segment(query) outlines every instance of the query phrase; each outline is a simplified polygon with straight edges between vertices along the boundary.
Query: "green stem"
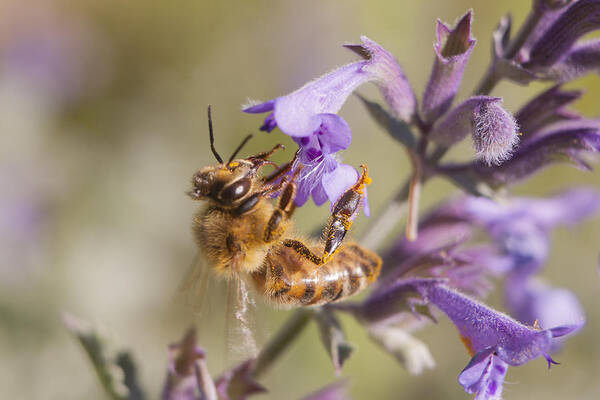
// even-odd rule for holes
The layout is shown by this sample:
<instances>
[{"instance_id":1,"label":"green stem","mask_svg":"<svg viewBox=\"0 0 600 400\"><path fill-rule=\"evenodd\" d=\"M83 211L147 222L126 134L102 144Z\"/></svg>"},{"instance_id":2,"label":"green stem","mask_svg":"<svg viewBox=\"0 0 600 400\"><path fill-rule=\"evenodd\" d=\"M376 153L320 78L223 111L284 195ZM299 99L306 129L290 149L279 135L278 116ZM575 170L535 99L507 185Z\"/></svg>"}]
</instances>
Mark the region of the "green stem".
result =
<instances>
[{"instance_id":1,"label":"green stem","mask_svg":"<svg viewBox=\"0 0 600 400\"><path fill-rule=\"evenodd\" d=\"M291 342L295 340L307 325L311 318L313 311L307 308L299 308L292 315L269 341L260 353L256 361L253 371L253 375L256 379L266 372L273 362L277 360L285 350Z\"/></svg>"}]
</instances>

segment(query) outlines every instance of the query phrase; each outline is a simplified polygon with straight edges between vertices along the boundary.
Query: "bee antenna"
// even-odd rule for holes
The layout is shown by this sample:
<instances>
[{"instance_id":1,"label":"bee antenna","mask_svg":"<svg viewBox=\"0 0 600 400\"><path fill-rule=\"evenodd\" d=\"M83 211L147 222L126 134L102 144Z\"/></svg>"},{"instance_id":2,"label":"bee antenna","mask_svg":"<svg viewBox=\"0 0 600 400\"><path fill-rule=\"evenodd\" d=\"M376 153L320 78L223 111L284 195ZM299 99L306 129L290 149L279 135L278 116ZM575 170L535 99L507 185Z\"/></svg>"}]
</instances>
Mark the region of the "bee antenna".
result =
<instances>
[{"instance_id":1,"label":"bee antenna","mask_svg":"<svg viewBox=\"0 0 600 400\"><path fill-rule=\"evenodd\" d=\"M248 134L243 140L233 153L229 159L228 162L228 164L232 162L240 151L245 145L253 136L253 134Z\"/></svg>"},{"instance_id":2,"label":"bee antenna","mask_svg":"<svg viewBox=\"0 0 600 400\"><path fill-rule=\"evenodd\" d=\"M222 164L223 160L216 150L214 144L214 139L213 128L211 111L211 107L212 106L208 105L208 118L209 132L210 144L212 152L218 162Z\"/></svg>"}]
</instances>

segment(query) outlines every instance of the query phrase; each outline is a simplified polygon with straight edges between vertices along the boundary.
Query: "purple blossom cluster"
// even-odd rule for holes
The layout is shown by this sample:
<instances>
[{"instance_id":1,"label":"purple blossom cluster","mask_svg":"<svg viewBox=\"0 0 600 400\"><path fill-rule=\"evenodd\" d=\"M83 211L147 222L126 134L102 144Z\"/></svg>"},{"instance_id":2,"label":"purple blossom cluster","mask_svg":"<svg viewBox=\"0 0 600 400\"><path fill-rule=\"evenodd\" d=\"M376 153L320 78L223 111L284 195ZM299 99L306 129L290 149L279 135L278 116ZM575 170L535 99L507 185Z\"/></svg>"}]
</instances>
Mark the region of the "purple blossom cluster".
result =
<instances>
[{"instance_id":1,"label":"purple blossom cluster","mask_svg":"<svg viewBox=\"0 0 600 400\"><path fill-rule=\"evenodd\" d=\"M436 364L426 344L413 335L445 315L454 324L471 358L458 377L459 384L477 399L500 399L508 369L542 357L551 365L556 363L550 355L560 349L566 336L583 328L586 315L574 292L549 284L541 275L550 255L552 230L559 227L577 225L595 216L600 208L600 192L593 188L572 188L551 197L516 197L508 194L509 186L527 179L554 162L567 161L584 170L591 169L590 156L600 152L600 120L587 118L568 108L583 92L564 89L561 84L600 68L600 40L579 41L583 35L600 28L600 0L533 0L532 12L513 37L510 17L503 18L494 32L492 62L472 96L460 102L454 101L476 42L471 33L473 11L469 11L452 26L438 20L431 73L420 102L397 61L384 47L363 35L360 44L344 45L361 58L326 74L291 93L243 108L246 113L268 113L260 129L269 133L278 128L300 147L290 173L298 173L297 206L303 205L311 196L316 204L335 203L341 194L358 180L358 171L340 161L339 153L351 146L352 134L349 124L337 114L349 96L363 84L372 83L380 89L384 105L357 95L369 114L405 149L411 161L412 173L389 205L381 213L363 238L366 243L379 244L371 238L388 236L399 221L395 211L408 204L407 233L380 250L384 263L381 275L366 298L356 302L343 302L297 312L256 358L246 360L213 380L206 367L206 354L197 344L192 330L179 343L170 347L168 371L163 393L163 399L243 399L267 389L257 382L261 372L292 342L310 318L316 322L337 374L353 351L338 318L339 313L351 314L367 330L372 340L415 375ZM533 81L551 81L555 84L511 114L501 98L489 94L501 79L523 84ZM418 222L419 188L432 177L447 178L465 193L442 202ZM469 162L442 162L447 151L470 135L474 154ZM338 382L306 398L315 400L347 398ZM497 285L503 289L506 314L482 303Z\"/></svg>"}]
</instances>

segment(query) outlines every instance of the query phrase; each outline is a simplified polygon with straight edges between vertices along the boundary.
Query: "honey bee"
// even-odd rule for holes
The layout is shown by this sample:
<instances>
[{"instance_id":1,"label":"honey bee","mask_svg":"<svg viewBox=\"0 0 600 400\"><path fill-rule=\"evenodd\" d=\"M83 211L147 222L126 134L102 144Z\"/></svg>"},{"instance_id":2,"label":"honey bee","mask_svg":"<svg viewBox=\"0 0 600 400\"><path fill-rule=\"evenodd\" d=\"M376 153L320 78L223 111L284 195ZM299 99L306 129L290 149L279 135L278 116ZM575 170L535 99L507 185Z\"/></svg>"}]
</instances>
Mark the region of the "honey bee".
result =
<instances>
[{"instance_id":1,"label":"honey bee","mask_svg":"<svg viewBox=\"0 0 600 400\"><path fill-rule=\"evenodd\" d=\"M290 306L316 306L340 300L359 292L375 281L380 272L382 261L378 255L354 242L344 239L364 199L364 187L370 182L367 166L361 166L363 171L358 181L342 195L335 205L321 241L303 238L296 233L292 217L295 207L294 200L297 188L298 168L294 168L294 160L279 167L269 160L275 151L284 147L280 144L269 150L244 159L234 159L250 136L241 143L228 161L224 161L215 149L211 115L209 106L209 130L211 150L219 164L204 167L197 171L192 177L192 190L187 193L193 199L207 202L193 220L193 233L201 252L216 275L227 280L247 278L269 302ZM260 169L267 165L275 166L275 171L267 176L261 176ZM275 205L273 197L279 198Z\"/></svg>"}]
</instances>

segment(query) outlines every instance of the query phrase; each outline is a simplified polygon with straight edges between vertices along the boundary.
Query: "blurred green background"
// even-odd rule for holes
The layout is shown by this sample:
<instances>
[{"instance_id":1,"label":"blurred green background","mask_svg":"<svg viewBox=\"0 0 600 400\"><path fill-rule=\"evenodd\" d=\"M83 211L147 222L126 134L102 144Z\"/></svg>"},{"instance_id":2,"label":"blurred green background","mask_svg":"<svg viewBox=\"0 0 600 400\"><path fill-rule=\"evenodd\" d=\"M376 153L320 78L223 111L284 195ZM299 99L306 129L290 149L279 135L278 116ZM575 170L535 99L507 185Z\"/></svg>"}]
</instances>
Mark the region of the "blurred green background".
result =
<instances>
[{"instance_id":1,"label":"blurred green background","mask_svg":"<svg viewBox=\"0 0 600 400\"><path fill-rule=\"evenodd\" d=\"M518 25L529 10L529 1L285 1L193 1L179 2L94 0L29 2L1 0L0 7L0 237L0 388L1 398L100 399L105 397L83 353L59 322L62 309L102 326L117 345L133 349L140 368L140 379L153 399L158 396L164 378L168 344L179 339L194 317L171 302L179 282L197 253L189 227L197 206L184 195L195 169L214 162L207 146L206 105L213 104L217 146L226 156L248 132L256 132L262 117L243 114L239 108L248 98L266 100L286 93L354 57L340 45L366 34L396 55L419 97L430 72L436 17L451 23L469 8L474 8L474 36L479 40L466 71L459 99L468 95L489 63L491 32L501 16L509 10ZM506 399L600 399L600 324L598 264L600 225L597 218L574 230L561 229L555 233L551 259L543 273L553 284L575 290L588 313L587 327L555 358L563 364L547 371L544 359L510 370L504 390ZM343 320L349 337L358 349L343 369L354 398L457 399L468 398L456 378L469 359L454 329L445 319L418 335L429 344L438 368L411 378L400 365L368 340L363 329L348 318ZM369 163L374 182L368 190L372 209L377 211L404 180L409 166L403 150L369 119L359 102L351 97L341 113L353 129L353 144L343 157L348 164ZM264 399L297 398L334 380L333 369L312 325L262 380L270 392ZM550 168L514 190L518 194L540 196L579 184L599 184L600 173L584 173L563 165ZM224 323L198 321L211 372L216 376L224 367L222 335ZM600 115L600 84L596 75L569 85L586 88L588 93L575 107L588 116ZM539 84L523 87L502 83L493 93L504 97L506 107L513 111L545 86ZM326 221L328 209L308 204L297 212L299 228L308 233ZM456 190L452 185L437 179L423 189L423 210ZM290 312L263 307L258 310L264 332L273 332ZM246 154L263 150L279 142L292 143L278 131L269 135L261 133L245 149ZM467 158L473 155L468 143L451 153L449 158ZM366 86L359 91L372 98L379 98L375 89ZM211 298L213 309L224 310L221 296ZM362 216L355 226L358 234L369 222ZM278 160L291 157L293 145Z\"/></svg>"}]
</instances>

